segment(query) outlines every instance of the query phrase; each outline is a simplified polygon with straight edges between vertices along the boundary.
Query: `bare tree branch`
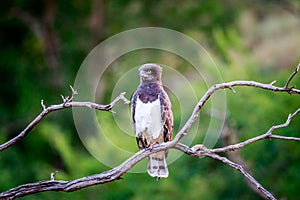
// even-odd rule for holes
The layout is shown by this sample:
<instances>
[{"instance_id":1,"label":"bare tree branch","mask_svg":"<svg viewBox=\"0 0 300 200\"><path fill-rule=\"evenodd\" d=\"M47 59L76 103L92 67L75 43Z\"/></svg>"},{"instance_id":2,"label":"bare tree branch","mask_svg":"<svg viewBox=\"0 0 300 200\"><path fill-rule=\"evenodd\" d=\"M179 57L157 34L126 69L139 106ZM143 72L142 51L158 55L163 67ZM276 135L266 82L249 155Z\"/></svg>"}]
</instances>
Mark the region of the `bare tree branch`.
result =
<instances>
[{"instance_id":1,"label":"bare tree branch","mask_svg":"<svg viewBox=\"0 0 300 200\"><path fill-rule=\"evenodd\" d=\"M55 180L43 181L21 185L17 187L11 189L5 192L0 193L0 198L10 199L14 199L20 197L31 194L46 191L55 191L70 192L74 191L90 186L98 184L102 184L116 180L120 179L121 176L129 170L136 164L141 160L153 153L171 148L175 144L171 142L155 145L154 145L152 149L142 150L137 153L128 159L116 168L97 174L77 179L70 181L61 181Z\"/></svg>"},{"instance_id":2,"label":"bare tree branch","mask_svg":"<svg viewBox=\"0 0 300 200\"><path fill-rule=\"evenodd\" d=\"M243 175L253 186L254 187L262 193L266 199L270 199L275 200L276 198L267 190L257 181L240 165L231 161L225 157L220 156L216 154L209 152L208 152L204 154L204 155L212 158L216 160L218 160L231 167L235 169Z\"/></svg>"},{"instance_id":3,"label":"bare tree branch","mask_svg":"<svg viewBox=\"0 0 300 200\"><path fill-rule=\"evenodd\" d=\"M232 151L243 148L247 145L255 142L261 140L271 138L289 140L296 141L300 141L300 138L275 135L272 134L274 130L280 129L288 126L294 117L300 113L300 108L293 113L289 115L285 123L273 126L265 133L261 135L237 144L227 146L222 148L212 149L207 149L204 145L200 144L195 145L190 149L186 146L181 144L177 144L175 148L184 152L190 155L199 157L202 156L206 156L222 162L237 170L244 175L244 176L254 188L261 192L264 197L268 199L277 199L268 191L248 173L242 166L235 163L224 157L218 155L215 153L222 153ZM199 154L195 153L199 151Z\"/></svg>"},{"instance_id":4,"label":"bare tree branch","mask_svg":"<svg viewBox=\"0 0 300 200\"><path fill-rule=\"evenodd\" d=\"M298 72L300 67L300 63L299 63L294 71L290 76L287 81L284 87L284 88L289 89L293 88L295 86L293 86L289 88L289 84L293 78Z\"/></svg>"},{"instance_id":5,"label":"bare tree branch","mask_svg":"<svg viewBox=\"0 0 300 200\"><path fill-rule=\"evenodd\" d=\"M221 137L222 145L223 146L225 146L238 143L237 132L235 129L229 128L226 124L223 129ZM243 166L243 167L248 173L252 174L252 169L251 171L250 163L244 160L243 155L242 157L241 152L237 151L227 151L229 152L224 152L226 153L226 157L232 161L239 164L239 165ZM252 184L248 179L244 177L245 180L250 189L263 198L265 198L265 195Z\"/></svg>"},{"instance_id":6,"label":"bare tree branch","mask_svg":"<svg viewBox=\"0 0 300 200\"><path fill-rule=\"evenodd\" d=\"M54 111L61 110L66 108L75 107L87 107L92 108L98 110L107 111L111 111L111 110L120 100L124 101L124 103L129 104L130 101L125 98L125 93L122 93L117 97L109 104L105 105L102 105L90 102L72 102L72 101L74 97L77 93L76 91L72 89L72 95L69 99L68 95L67 97L62 96L63 102L63 103L56 105L52 105L48 107L46 107L43 100L41 101L41 105L43 109L43 110L26 128L20 133L15 137L8 141L3 144L0 145L0 151L2 151L8 148L13 145L20 140L27 136L27 135L44 117L50 113Z\"/></svg>"},{"instance_id":7,"label":"bare tree branch","mask_svg":"<svg viewBox=\"0 0 300 200\"><path fill-rule=\"evenodd\" d=\"M257 181L240 165L228 159L217 154L242 148L247 145L257 141L269 138L300 141L300 138L276 135L273 134L273 131L283 128L289 125L293 118L300 113L300 107L294 113L289 115L285 123L271 127L266 133L237 144L215 149L207 149L204 145L200 144L196 145L191 148L178 142L185 136L192 125L198 117L200 111L212 94L218 90L227 88L235 93L233 87L240 86L248 86L279 92L286 92L290 94L300 94L300 90L288 86L293 78L299 70L299 64L296 69L289 78L284 87L277 87L273 85L274 81L270 84L264 84L252 81L234 81L226 83L216 84L209 89L199 101L190 117L183 127L172 141L155 145L150 149L141 150L118 166L108 171L93 175L69 181L62 181L54 180L54 177L47 181L43 181L21 185L4 192L0 193L0 198L12 199L30 194L46 191L55 191L70 192L94 185L107 183L118 179L140 161L153 153L172 148L179 150L189 155L198 157L202 156L206 156L222 162L238 171L256 188L263 194L266 199L277 199ZM66 108L79 106L83 107L87 107L99 110L110 111L115 104L122 100L126 103L130 102L124 97L124 93L122 93L113 101L107 105L101 105L89 102L73 102L74 96L78 93L71 87L73 93L70 98L62 96L63 102L62 104L45 107L43 100L41 103L43 110L18 136L0 146L0 151L6 149L25 137L46 115L53 111L60 110Z\"/></svg>"},{"instance_id":8,"label":"bare tree branch","mask_svg":"<svg viewBox=\"0 0 300 200\"><path fill-rule=\"evenodd\" d=\"M233 168L242 174L250 183L251 184L261 192L264 198L269 199L277 199L267 190L257 181L240 165L232 161L225 157L220 156L217 154L213 153L213 150L208 149L203 145L197 145L196 149L195 146L191 148L190 148L185 145L181 144L176 144L175 148L189 155L197 157L201 157L206 156L222 162L227 165Z\"/></svg>"},{"instance_id":9,"label":"bare tree branch","mask_svg":"<svg viewBox=\"0 0 300 200\"><path fill-rule=\"evenodd\" d=\"M285 87L277 87L273 85L274 81L270 84L265 84L253 81L246 81L240 80L242 81L234 81L226 83L217 84L211 87L203 96L198 103L194 109L194 110L190 117L184 126L178 133L174 139L175 141L179 142L179 140L187 134L187 132L191 126L197 119L200 111L206 102L215 91L222 89L229 89L235 93L237 92L233 89L233 87L240 86L245 86L254 87L262 89L269 90L277 92L286 92L290 94L300 94L300 90L296 89L293 87L287 88L289 87L283 86ZM288 82L289 83L298 71L299 64L298 66L289 79Z\"/></svg>"},{"instance_id":10,"label":"bare tree branch","mask_svg":"<svg viewBox=\"0 0 300 200\"><path fill-rule=\"evenodd\" d=\"M299 107L294 113L289 115L285 123L278 125L274 125L264 134L254 137L243 142L232 145L227 146L225 147L214 149L210 152L217 153L232 151L243 148L245 146L260 140L271 138L277 139L288 140L300 141L300 138L292 137L285 136L275 135L272 134L274 130L280 129L288 126L292 120L296 115L300 113L300 108Z\"/></svg>"}]
</instances>

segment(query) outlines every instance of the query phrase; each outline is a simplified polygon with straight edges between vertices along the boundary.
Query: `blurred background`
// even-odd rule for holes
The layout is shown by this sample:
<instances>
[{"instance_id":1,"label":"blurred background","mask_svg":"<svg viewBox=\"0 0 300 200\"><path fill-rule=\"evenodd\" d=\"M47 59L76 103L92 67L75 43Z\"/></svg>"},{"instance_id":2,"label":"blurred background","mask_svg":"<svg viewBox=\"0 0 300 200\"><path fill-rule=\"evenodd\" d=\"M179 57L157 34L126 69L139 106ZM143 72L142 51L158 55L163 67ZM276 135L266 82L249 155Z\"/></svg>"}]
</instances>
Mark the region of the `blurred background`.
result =
<instances>
[{"instance_id":1,"label":"blurred background","mask_svg":"<svg viewBox=\"0 0 300 200\"><path fill-rule=\"evenodd\" d=\"M78 70L85 57L96 45L113 35L129 29L148 26L163 27L182 32L200 43L214 57L224 81L243 79L269 83L277 79L276 86L282 86L300 61L300 2L296 0L258 0L249 2L236 0L186 1L146 1L130 0L122 1L88 0L61 1L49 0L1 0L0 5L0 97L0 143L3 143L18 134L42 110L40 103L42 98L47 106L61 102L60 94L70 95L69 85L73 84ZM206 158L198 159L184 155L169 166L170 175L168 179L157 181L146 174L129 173L124 175L122 180L95 186L71 193L47 192L28 196L21 199L175 199L257 199L262 198L248 184L238 172L216 161ZM103 165L88 152L82 144L75 130L71 109L51 113L23 140L7 150L0 152L0 192L24 183L50 179L50 173L59 170L56 179L69 180L101 172L110 168ZM222 146L244 140L263 133L273 124L283 123L289 114L299 108L300 97L251 88L236 88L237 94L227 91L227 117L223 133L216 146ZM300 162L300 144L292 141L266 140L257 142L235 152L224 155L244 166L256 179L279 199L295 199L299 196ZM105 72L106 76L96 102L104 104L110 102L113 86L120 76L116 71L116 66ZM174 61L171 55L158 55L155 60L170 61L169 65L186 76L192 72L187 69L184 61ZM276 134L300 137L300 115L293 120L290 126L276 132ZM129 69L137 63L138 56L134 55L122 60L118 64ZM201 129L209 125L204 116L199 123L199 133L194 143L201 143L203 139ZM101 116L108 124L112 122L111 114L101 112ZM300 79L298 74L290 84L300 88ZM127 141L130 148L138 150L135 145L135 141ZM199 88L198 99L208 88ZM178 129L177 120L179 116L175 115L175 128ZM178 106L175 102L174 109Z\"/></svg>"}]
</instances>

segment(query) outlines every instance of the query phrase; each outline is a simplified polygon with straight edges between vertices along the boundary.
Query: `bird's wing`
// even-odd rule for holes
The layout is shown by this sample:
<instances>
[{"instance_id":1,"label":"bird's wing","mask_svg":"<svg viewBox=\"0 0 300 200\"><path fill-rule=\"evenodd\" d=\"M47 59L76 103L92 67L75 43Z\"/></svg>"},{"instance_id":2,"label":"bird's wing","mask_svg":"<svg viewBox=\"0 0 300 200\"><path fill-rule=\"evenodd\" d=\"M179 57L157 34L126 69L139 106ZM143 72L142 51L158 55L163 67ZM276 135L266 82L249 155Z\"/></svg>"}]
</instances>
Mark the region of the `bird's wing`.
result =
<instances>
[{"instance_id":1,"label":"bird's wing","mask_svg":"<svg viewBox=\"0 0 300 200\"><path fill-rule=\"evenodd\" d=\"M138 95L138 93L136 90L132 97L131 104L131 112L132 116L130 117L132 117L132 121L134 128L134 132L136 132L135 123L135 115L136 103Z\"/></svg>"},{"instance_id":2,"label":"bird's wing","mask_svg":"<svg viewBox=\"0 0 300 200\"><path fill-rule=\"evenodd\" d=\"M159 95L161 106L162 118L163 126L164 142L170 141L172 140L173 124L173 119L172 106L169 98L167 94L164 90L162 90Z\"/></svg>"}]
</instances>

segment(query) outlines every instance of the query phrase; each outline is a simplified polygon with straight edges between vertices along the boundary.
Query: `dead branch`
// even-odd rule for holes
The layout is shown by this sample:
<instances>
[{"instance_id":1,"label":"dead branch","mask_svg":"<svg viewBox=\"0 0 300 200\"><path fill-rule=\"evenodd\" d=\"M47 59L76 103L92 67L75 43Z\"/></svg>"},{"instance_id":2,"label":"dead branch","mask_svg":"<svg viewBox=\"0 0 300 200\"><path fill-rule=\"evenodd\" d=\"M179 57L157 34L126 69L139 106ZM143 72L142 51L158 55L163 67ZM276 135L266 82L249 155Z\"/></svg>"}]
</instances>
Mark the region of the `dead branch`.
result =
<instances>
[{"instance_id":1,"label":"dead branch","mask_svg":"<svg viewBox=\"0 0 300 200\"><path fill-rule=\"evenodd\" d=\"M277 199L267 190L257 181L240 165L231 161L225 157L220 156L216 154L209 152L208 152L204 154L204 155L212 158L216 160L220 161L229 166L233 168L242 174L258 191L260 191L264 198L274 200Z\"/></svg>"},{"instance_id":2,"label":"dead branch","mask_svg":"<svg viewBox=\"0 0 300 200\"><path fill-rule=\"evenodd\" d=\"M178 144L174 147L179 150L180 150L189 155L197 157L201 157L206 156L222 162L227 165L233 168L242 174L249 182L251 184L260 191L264 198L273 200L276 199L271 193L267 190L257 181L240 165L232 161L225 157L219 156L219 155L212 152L212 150L208 149L203 145L198 145L191 148L190 148L185 145L181 144Z\"/></svg>"},{"instance_id":3,"label":"dead branch","mask_svg":"<svg viewBox=\"0 0 300 200\"><path fill-rule=\"evenodd\" d=\"M294 88L294 86L289 87L289 85L294 76L297 74L300 68L300 63L299 63L294 71L290 76L286 82L286 83L284 87L284 88L289 89Z\"/></svg>"},{"instance_id":4,"label":"dead branch","mask_svg":"<svg viewBox=\"0 0 300 200\"><path fill-rule=\"evenodd\" d=\"M52 112L72 107L86 107L104 111L111 111L111 110L118 102L122 100L124 103L129 104L129 100L128 100L124 97L125 93L122 93L117 97L109 104L105 105L101 105L96 103L88 102L73 102L74 97L75 97L77 93L71 86L72 92L72 96L70 97L66 97L62 96L63 102L63 103L56 105L52 105L48 107L46 107L43 100L41 100L41 105L43 109L43 110L26 128L20 133L15 137L8 141L3 144L0 145L0 152L8 148L13 145L17 142L26 137L29 132L47 115Z\"/></svg>"},{"instance_id":5,"label":"dead branch","mask_svg":"<svg viewBox=\"0 0 300 200\"><path fill-rule=\"evenodd\" d=\"M279 129L286 127L287 127L295 116L300 113L300 108L293 112L295 113L289 115L285 123L278 125L274 125L264 134L254 137L243 142L232 145L229 145L225 147L214 149L210 152L217 153L232 151L243 148L245 146L260 140L271 138L277 139L286 140L300 141L300 138L284 136L276 135L273 134L273 131Z\"/></svg>"},{"instance_id":6,"label":"dead branch","mask_svg":"<svg viewBox=\"0 0 300 200\"><path fill-rule=\"evenodd\" d=\"M217 84L213 86L205 93L196 106L191 116L180 131L179 131L174 140L178 142L179 142L182 137L187 134L188 131L191 126L197 119L200 111L206 102L215 91L222 89L229 89L235 93L237 92L232 88L234 87L241 86L245 86L254 87L267 90L278 92L286 92L290 94L300 94L300 90L296 89L293 87L289 87L285 85L284 87L277 87L273 85L274 81L273 82L269 84L265 84L253 81L244 81L240 80L242 81L234 81L226 83ZM289 83L295 75L299 70L298 70L300 63L299 64L296 69L288 80L287 83Z\"/></svg>"},{"instance_id":7,"label":"dead branch","mask_svg":"<svg viewBox=\"0 0 300 200\"><path fill-rule=\"evenodd\" d=\"M266 199L277 199L257 181L240 165L224 157L217 155L220 153L234 150L242 148L251 143L268 138L281 139L285 140L300 141L300 138L276 135L273 134L273 131L288 126L295 116L299 114L300 108L295 111L294 113L289 115L285 123L271 127L266 133L237 144L215 149L207 149L204 145L200 144L196 145L191 148L178 142L185 136L192 125L198 117L200 111L212 94L218 90L227 88L234 92L233 87L240 86L245 86L254 87L277 92L286 92L290 94L300 94L300 90L288 86L292 79L297 73L299 70L299 64L296 69L287 81L284 87L277 87L272 84L276 83L267 84L251 81L234 81L226 83L216 84L209 89L199 101L190 117L183 127L172 141L160 144L154 145L153 148L139 151L120 165L108 171L93 175L69 181L62 181L54 180L54 177L47 181L43 181L21 185L4 192L0 193L0 198L7 199L12 199L30 194L48 191L55 191L70 192L98 184L102 184L120 179L123 174L124 174L140 161L153 153L172 148L179 150L189 155L198 157L202 156L206 156L222 162L238 171L256 188L261 192ZM114 101L107 105L101 105L89 102L73 102L73 99L77 92L73 89L71 98L62 96L63 102L62 104L46 107L42 101L41 103L43 110L18 136L0 146L0 151L6 149L25 137L46 115L53 111L60 110L66 108L78 106L91 108L99 110L110 111L115 104L121 100L128 104L130 102L124 97L124 93L121 93Z\"/></svg>"},{"instance_id":8,"label":"dead branch","mask_svg":"<svg viewBox=\"0 0 300 200\"><path fill-rule=\"evenodd\" d=\"M225 146L238 143L237 132L236 130L230 128L226 125L225 124L221 137L222 145ZM239 151L229 151L227 152L226 153L226 157L232 161L239 164L239 165L243 166L243 167L247 172L251 174L251 168L249 162L245 161L243 157ZM265 197L264 194L253 185L252 184L247 178L244 178L247 184L251 190L263 198Z\"/></svg>"}]
</instances>

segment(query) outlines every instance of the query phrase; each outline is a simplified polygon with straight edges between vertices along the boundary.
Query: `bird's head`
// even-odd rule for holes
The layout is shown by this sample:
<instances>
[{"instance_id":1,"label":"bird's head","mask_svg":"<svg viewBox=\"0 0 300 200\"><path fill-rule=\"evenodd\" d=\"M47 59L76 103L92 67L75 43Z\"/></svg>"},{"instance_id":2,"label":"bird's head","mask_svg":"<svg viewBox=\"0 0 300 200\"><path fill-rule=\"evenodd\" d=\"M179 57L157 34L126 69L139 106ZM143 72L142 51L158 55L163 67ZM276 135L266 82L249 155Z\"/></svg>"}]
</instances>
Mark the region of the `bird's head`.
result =
<instances>
[{"instance_id":1,"label":"bird's head","mask_svg":"<svg viewBox=\"0 0 300 200\"><path fill-rule=\"evenodd\" d=\"M159 65L155 64L143 64L139 69L139 74L141 83L148 82L161 82L162 69Z\"/></svg>"}]
</instances>

